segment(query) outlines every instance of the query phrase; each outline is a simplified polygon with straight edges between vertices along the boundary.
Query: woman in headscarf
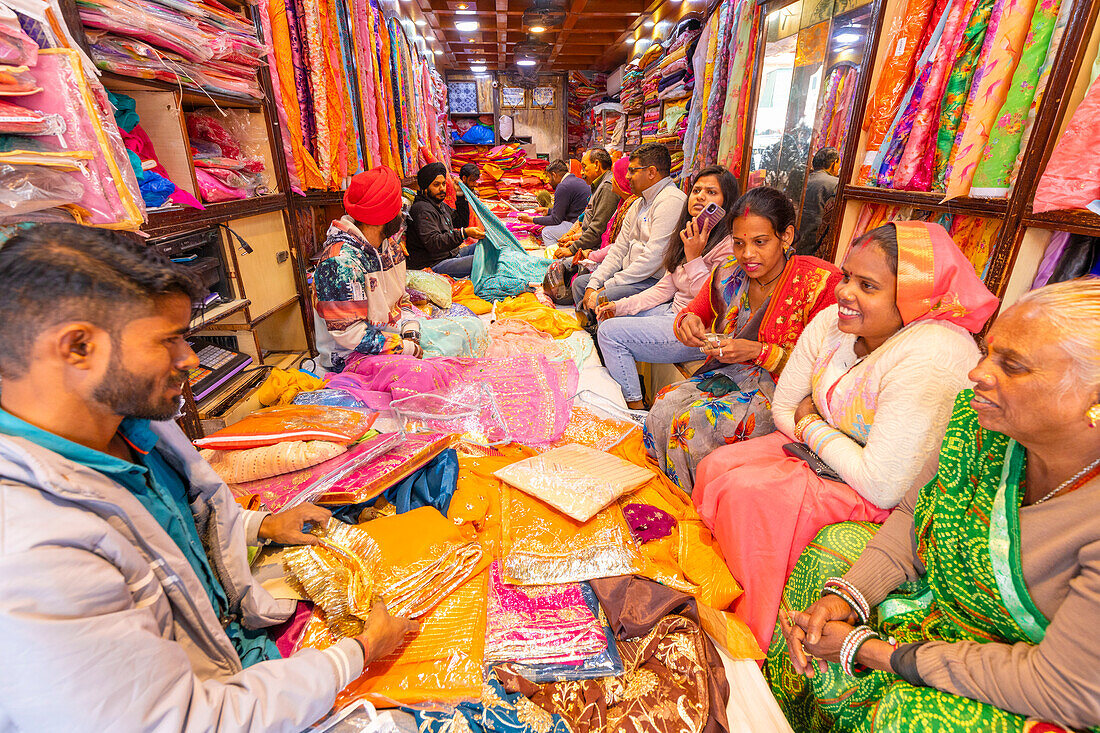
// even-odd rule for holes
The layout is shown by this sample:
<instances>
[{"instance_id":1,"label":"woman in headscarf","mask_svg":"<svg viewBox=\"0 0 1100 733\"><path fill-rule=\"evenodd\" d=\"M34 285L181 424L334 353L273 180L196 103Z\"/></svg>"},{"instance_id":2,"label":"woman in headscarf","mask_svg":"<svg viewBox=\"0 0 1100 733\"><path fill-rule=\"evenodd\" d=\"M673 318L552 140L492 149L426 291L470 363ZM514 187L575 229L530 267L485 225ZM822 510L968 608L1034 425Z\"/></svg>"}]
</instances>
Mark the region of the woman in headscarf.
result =
<instances>
[{"instance_id":1,"label":"woman in headscarf","mask_svg":"<svg viewBox=\"0 0 1100 733\"><path fill-rule=\"evenodd\" d=\"M627 156L622 156L613 165L613 191L619 196L620 201L601 240L600 250L581 250L575 257L576 261L587 259L597 264L602 262L607 253L609 245L615 241L622 227L626 214L630 208L639 197L632 194L627 171L629 167L629 160Z\"/></svg>"},{"instance_id":2,"label":"woman in headscarf","mask_svg":"<svg viewBox=\"0 0 1100 733\"><path fill-rule=\"evenodd\" d=\"M886 223L855 240L843 264L843 279L836 289L836 303L811 321L792 352L774 393L773 417L779 432L715 450L699 464L693 498L701 516L717 537L731 571L746 590L735 609L766 649L774 631L783 585L803 549L823 526L850 519L882 522L912 487L925 484L935 473L939 449L955 395L969 383L967 374L980 357L974 338L998 305L943 227L924 221Z\"/></svg>"},{"instance_id":3,"label":"woman in headscarf","mask_svg":"<svg viewBox=\"0 0 1100 733\"><path fill-rule=\"evenodd\" d=\"M646 447L671 480L690 494L698 462L717 447L772 432L771 402L777 377L804 327L820 311L834 302L833 292L841 274L834 265L810 256L788 256L795 236L795 210L786 195L775 188L761 187L747 191L733 207L732 256L719 264L705 280L694 299L680 312L675 323L675 336L688 347L703 348L708 361L689 379L660 390L645 422Z\"/></svg>"},{"instance_id":4,"label":"woman in headscarf","mask_svg":"<svg viewBox=\"0 0 1100 733\"><path fill-rule=\"evenodd\" d=\"M936 478L912 491L880 529L849 521L823 529L798 562L783 594L791 614L780 613L781 632L776 634L766 662L772 687L790 723L799 731L964 731L1049 733L1100 728L1100 644L1092 632L1100 625L1100 377L1100 278L1051 285L1026 294L999 317L987 336L988 353L969 374L976 387L958 395L940 454Z\"/></svg>"}]
</instances>

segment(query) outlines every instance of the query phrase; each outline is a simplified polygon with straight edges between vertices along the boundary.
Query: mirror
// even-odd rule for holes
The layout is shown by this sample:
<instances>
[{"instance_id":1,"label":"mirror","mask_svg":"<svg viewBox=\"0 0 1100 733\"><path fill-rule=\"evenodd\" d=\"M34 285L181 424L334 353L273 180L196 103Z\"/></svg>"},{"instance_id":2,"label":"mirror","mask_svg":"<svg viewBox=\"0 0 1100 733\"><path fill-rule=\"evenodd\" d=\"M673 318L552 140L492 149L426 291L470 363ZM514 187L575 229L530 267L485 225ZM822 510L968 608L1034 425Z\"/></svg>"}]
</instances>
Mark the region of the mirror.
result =
<instances>
[{"instance_id":1,"label":"mirror","mask_svg":"<svg viewBox=\"0 0 1100 733\"><path fill-rule=\"evenodd\" d=\"M853 100L859 77L864 67L873 6L869 0L799 0L769 11L762 26L765 37L754 129L748 186L771 185L788 193L800 214L808 207L814 209L807 218L808 231L799 231L799 241L815 239L821 214L820 188L835 190L835 177L840 161L816 172L812 163L816 153L831 146L842 154L853 111ZM811 190L811 201L804 200L808 186Z\"/></svg>"}]
</instances>

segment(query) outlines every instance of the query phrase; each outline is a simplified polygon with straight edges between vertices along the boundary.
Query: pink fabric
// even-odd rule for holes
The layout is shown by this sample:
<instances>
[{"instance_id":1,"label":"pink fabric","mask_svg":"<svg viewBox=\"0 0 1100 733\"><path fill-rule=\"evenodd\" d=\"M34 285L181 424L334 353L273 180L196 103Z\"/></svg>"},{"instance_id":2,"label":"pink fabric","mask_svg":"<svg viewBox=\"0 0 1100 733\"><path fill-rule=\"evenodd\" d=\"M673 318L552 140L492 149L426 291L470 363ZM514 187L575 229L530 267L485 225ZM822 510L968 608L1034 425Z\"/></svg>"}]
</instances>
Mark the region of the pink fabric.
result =
<instances>
[{"instance_id":1,"label":"pink fabric","mask_svg":"<svg viewBox=\"0 0 1100 733\"><path fill-rule=\"evenodd\" d=\"M357 390L387 393L394 399L429 393L445 394L472 383L485 381L492 389L497 406L511 436L517 442L535 444L557 440L568 424L580 374L573 360L551 361L544 356L528 354L499 358L461 358L439 357L426 359L397 355L368 356L353 354L348 361L339 386L358 397ZM355 390L347 389L349 383L354 383Z\"/></svg>"},{"instance_id":2,"label":"pink fabric","mask_svg":"<svg viewBox=\"0 0 1100 733\"><path fill-rule=\"evenodd\" d=\"M505 583L501 578L499 562L493 562L490 574L485 656L489 660L519 661L528 664L542 663L575 664L606 650L607 640L599 622L587 606L578 584L548 585L530 589Z\"/></svg>"},{"instance_id":3,"label":"pink fabric","mask_svg":"<svg viewBox=\"0 0 1100 733\"><path fill-rule=\"evenodd\" d=\"M614 180L622 191L627 192L631 191L627 170L629 166L629 157L623 154L614 164L612 169Z\"/></svg>"},{"instance_id":4,"label":"pink fabric","mask_svg":"<svg viewBox=\"0 0 1100 733\"><path fill-rule=\"evenodd\" d=\"M549 334L539 331L527 322L516 319L497 320L489 326L490 344L485 356L492 358L519 356L526 354L540 354L555 360L569 358L571 354L568 348L563 346ZM540 291L534 295L547 297Z\"/></svg>"},{"instance_id":5,"label":"pink fabric","mask_svg":"<svg viewBox=\"0 0 1100 733\"><path fill-rule=\"evenodd\" d=\"M821 479L803 461L785 455L781 447L792 440L779 431L769 435L716 449L699 464L692 498L701 517L717 539L730 570L745 591L735 604L735 613L750 627L762 649L767 649L772 638L784 584L803 550L825 525L852 520L882 523L890 513L867 502L847 484ZM729 472L737 470L735 484Z\"/></svg>"},{"instance_id":6,"label":"pink fabric","mask_svg":"<svg viewBox=\"0 0 1100 733\"><path fill-rule=\"evenodd\" d=\"M1092 83L1081 103L1074 112L1062 136L1057 142L1039 182L1034 198L1033 209L1035 213L1066 209L1093 208L1100 197L1100 157L1095 154L1100 141L1100 126L1096 122L1100 115L1100 78Z\"/></svg>"},{"instance_id":7,"label":"pink fabric","mask_svg":"<svg viewBox=\"0 0 1100 733\"><path fill-rule=\"evenodd\" d=\"M999 302L976 273L970 261L954 242L946 230L938 224L919 221L895 221L894 225L897 233L899 256L897 295L897 304L905 324L920 320L943 320L952 322L973 333L978 333L996 310Z\"/></svg>"},{"instance_id":8,"label":"pink fabric","mask_svg":"<svg viewBox=\"0 0 1100 733\"><path fill-rule=\"evenodd\" d=\"M271 636L275 638L277 647L284 658L291 656L294 652L298 641L301 636L312 613L313 604L305 601L299 601L293 615L285 622L271 629Z\"/></svg>"},{"instance_id":9,"label":"pink fabric","mask_svg":"<svg viewBox=\"0 0 1100 733\"><path fill-rule=\"evenodd\" d=\"M676 312L687 306L696 296L714 267L733 256L733 238L726 238L702 257L681 265L673 272L665 274L659 282L642 292L616 302L616 316L630 316L671 301Z\"/></svg>"}]
</instances>

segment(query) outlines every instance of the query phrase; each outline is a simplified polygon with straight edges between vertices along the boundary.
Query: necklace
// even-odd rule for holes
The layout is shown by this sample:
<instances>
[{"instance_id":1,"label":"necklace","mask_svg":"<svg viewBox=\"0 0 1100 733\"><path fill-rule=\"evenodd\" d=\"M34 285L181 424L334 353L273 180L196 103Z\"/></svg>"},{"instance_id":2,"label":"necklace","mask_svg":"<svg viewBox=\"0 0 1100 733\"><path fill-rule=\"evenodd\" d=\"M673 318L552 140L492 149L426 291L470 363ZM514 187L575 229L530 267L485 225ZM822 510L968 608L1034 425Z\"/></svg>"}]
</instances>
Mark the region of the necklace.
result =
<instances>
[{"instance_id":1,"label":"necklace","mask_svg":"<svg viewBox=\"0 0 1100 733\"><path fill-rule=\"evenodd\" d=\"M1054 496L1067 487L1071 486L1070 492L1079 488L1094 478L1097 473L1100 473L1100 457L1095 460L1069 479L1061 484L1046 495L1033 503L1035 505L1046 501Z\"/></svg>"}]
</instances>

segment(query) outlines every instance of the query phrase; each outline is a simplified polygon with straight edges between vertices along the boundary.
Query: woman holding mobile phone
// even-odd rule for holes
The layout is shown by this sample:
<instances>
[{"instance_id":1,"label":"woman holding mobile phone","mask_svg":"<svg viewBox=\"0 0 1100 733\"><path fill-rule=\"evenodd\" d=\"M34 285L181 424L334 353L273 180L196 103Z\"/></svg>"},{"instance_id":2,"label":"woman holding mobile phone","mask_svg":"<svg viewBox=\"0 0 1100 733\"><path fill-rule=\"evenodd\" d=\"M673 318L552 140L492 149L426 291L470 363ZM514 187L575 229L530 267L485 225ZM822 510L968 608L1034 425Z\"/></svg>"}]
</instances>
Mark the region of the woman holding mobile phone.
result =
<instances>
[{"instance_id":1,"label":"woman holding mobile phone","mask_svg":"<svg viewBox=\"0 0 1100 733\"><path fill-rule=\"evenodd\" d=\"M698 292L713 267L729 258L732 253L729 235L732 216L724 211L738 198L739 187L736 179L722 166L711 166L700 171L694 179L678 225L670 239L663 264L667 272L657 284L635 295L599 305L596 314L601 323L597 335L605 366L621 387L628 405L633 409L644 409L642 390L635 360L653 363L674 363L705 358L699 347L687 347L674 335L673 326L676 315ZM706 208L712 204L712 210L702 217Z\"/></svg>"},{"instance_id":2,"label":"woman holding mobile phone","mask_svg":"<svg viewBox=\"0 0 1100 733\"><path fill-rule=\"evenodd\" d=\"M681 311L675 320L675 335L686 348L700 349L708 361L689 379L660 391L644 426L647 449L670 478L690 494L698 462L717 447L773 432L771 402L777 377L803 328L818 312L835 302L833 291L841 276L836 266L814 257L789 255L795 236L795 211L786 194L774 188L760 187L749 190L733 205L731 244L733 256L720 263L703 283L696 298Z\"/></svg>"}]
</instances>

